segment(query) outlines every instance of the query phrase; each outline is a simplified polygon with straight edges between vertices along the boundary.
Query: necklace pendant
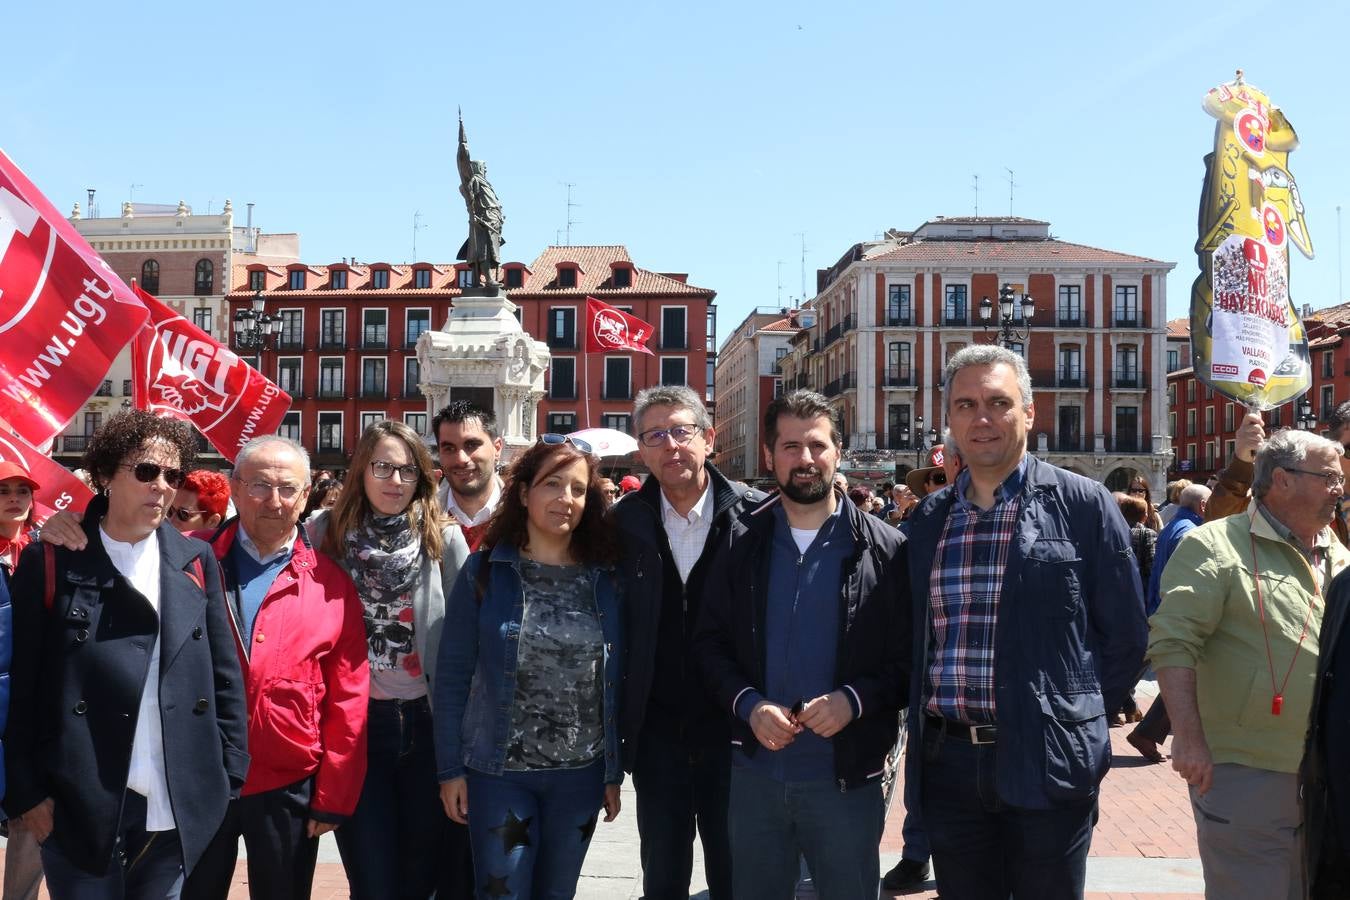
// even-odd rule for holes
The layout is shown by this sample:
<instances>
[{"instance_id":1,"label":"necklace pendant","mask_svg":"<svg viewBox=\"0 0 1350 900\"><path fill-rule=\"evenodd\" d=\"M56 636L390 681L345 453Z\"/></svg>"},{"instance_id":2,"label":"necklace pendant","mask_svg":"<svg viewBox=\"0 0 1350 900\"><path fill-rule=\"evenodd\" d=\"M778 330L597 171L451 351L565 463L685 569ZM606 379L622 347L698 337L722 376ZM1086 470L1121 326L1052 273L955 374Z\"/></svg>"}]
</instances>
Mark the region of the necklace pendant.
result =
<instances>
[{"instance_id":1,"label":"necklace pendant","mask_svg":"<svg viewBox=\"0 0 1350 900\"><path fill-rule=\"evenodd\" d=\"M1277 693L1272 697L1271 714L1277 716L1281 714L1283 699L1282 694Z\"/></svg>"}]
</instances>

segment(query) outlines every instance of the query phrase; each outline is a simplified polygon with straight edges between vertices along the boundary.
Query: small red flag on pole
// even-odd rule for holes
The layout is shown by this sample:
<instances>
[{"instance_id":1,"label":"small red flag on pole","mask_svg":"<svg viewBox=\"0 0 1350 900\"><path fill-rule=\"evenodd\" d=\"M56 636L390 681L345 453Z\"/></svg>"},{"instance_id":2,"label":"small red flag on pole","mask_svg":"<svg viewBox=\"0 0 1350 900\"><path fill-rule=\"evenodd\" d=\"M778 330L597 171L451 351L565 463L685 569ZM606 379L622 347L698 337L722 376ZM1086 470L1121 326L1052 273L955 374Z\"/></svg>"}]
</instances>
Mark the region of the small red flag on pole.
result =
<instances>
[{"instance_id":1,"label":"small red flag on pole","mask_svg":"<svg viewBox=\"0 0 1350 900\"><path fill-rule=\"evenodd\" d=\"M638 351L653 354L645 345L655 332L653 326L637 317L608 305L592 297L587 297L587 321L586 352Z\"/></svg>"}]
</instances>

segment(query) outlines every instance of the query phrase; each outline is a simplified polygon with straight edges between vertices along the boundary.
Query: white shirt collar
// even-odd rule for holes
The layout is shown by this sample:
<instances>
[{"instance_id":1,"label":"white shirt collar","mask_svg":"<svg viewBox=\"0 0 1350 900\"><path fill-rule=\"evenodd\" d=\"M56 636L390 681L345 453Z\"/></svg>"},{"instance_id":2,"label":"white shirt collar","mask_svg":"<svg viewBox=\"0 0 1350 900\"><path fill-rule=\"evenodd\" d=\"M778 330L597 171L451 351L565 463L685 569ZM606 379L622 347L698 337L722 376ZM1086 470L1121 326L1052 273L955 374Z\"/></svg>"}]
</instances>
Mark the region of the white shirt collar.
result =
<instances>
[{"instance_id":1,"label":"white shirt collar","mask_svg":"<svg viewBox=\"0 0 1350 900\"><path fill-rule=\"evenodd\" d=\"M489 519L500 502L502 483L499 477L494 474L488 500L475 516L468 516L457 504L454 493L447 483L446 500L447 511L452 514L457 521L470 527L478 526Z\"/></svg>"},{"instance_id":2,"label":"white shirt collar","mask_svg":"<svg viewBox=\"0 0 1350 900\"><path fill-rule=\"evenodd\" d=\"M258 548L241 524L237 530L237 540L240 546L257 562L262 565L266 565L282 556L290 553L298 536L298 527L293 527L290 534L279 549L265 558L261 556Z\"/></svg>"},{"instance_id":3,"label":"white shirt collar","mask_svg":"<svg viewBox=\"0 0 1350 900\"><path fill-rule=\"evenodd\" d=\"M704 519L711 494L712 483L710 478L705 489L698 500L690 510L689 516L682 516L668 500L663 489L660 493L663 520L668 520L673 517L681 520L688 524L699 522Z\"/></svg>"}]
</instances>

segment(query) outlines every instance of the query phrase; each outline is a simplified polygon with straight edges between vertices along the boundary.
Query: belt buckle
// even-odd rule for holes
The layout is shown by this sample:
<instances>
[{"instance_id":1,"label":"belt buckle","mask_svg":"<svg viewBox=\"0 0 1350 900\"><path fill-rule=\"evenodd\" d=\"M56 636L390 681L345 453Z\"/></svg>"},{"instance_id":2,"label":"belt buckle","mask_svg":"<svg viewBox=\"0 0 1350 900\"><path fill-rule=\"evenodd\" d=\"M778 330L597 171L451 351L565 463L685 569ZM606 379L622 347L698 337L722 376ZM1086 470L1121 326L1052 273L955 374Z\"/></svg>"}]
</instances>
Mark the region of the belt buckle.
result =
<instances>
[{"instance_id":1,"label":"belt buckle","mask_svg":"<svg viewBox=\"0 0 1350 900\"><path fill-rule=\"evenodd\" d=\"M971 724L969 728L970 743L973 745L982 745L995 743L995 739L992 737L987 740L980 740L980 729L989 726Z\"/></svg>"}]
</instances>

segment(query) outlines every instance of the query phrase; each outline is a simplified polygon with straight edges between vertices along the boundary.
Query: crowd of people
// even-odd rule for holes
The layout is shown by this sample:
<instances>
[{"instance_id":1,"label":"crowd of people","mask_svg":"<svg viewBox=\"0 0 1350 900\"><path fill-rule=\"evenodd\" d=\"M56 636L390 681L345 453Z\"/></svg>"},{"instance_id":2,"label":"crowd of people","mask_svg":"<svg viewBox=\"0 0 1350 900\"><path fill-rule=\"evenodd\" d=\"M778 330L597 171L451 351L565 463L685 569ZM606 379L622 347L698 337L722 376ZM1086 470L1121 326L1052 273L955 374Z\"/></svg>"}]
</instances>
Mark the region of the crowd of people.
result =
<instances>
[{"instance_id":1,"label":"crowd of people","mask_svg":"<svg viewBox=\"0 0 1350 900\"><path fill-rule=\"evenodd\" d=\"M647 479L611 481L584 439L545 433L501 469L503 441L492 411L454 401L433 418L434 449L402 422L379 421L362 434L344 478L318 477L303 446L274 434L244 444L229 475L193 470L195 435L187 425L130 409L110 419L91 440L83 464L98 493L81 515L57 512L34 534L34 478L13 463L0 463L0 626L11 613L4 734L5 896L70 898L225 898L243 840L252 898L308 898L321 834L334 832L353 898L572 897L595 830L622 813L619 785L632 775L645 898L687 898L699 840L711 900L788 900L804 863L823 900L861 900L923 884L934 867L943 898L1081 898L1101 782L1110 765L1109 724L1136 723L1129 742L1153 762L1170 733L1173 766L1189 785L1209 897L1348 897L1350 695L1334 681L1349 589L1341 498L1348 403L1328 439L1295 430L1266 435L1258 415L1244 421L1236 456L1214 486L1174 482L1157 509L1142 478L1118 494L1027 453L1035 403L1022 357L987 344L954 353L944 372L946 432L923 465L874 494L841 478L842 435L828 400L807 390L776 398L764 411L763 457L774 487L766 492L729 480L712 464L717 432L700 397L685 386L650 387L637 396L632 421ZM904 739L904 851L884 877L878 849L900 740ZM1151 665L1163 694L1142 716L1132 690Z\"/></svg>"}]
</instances>

